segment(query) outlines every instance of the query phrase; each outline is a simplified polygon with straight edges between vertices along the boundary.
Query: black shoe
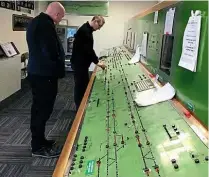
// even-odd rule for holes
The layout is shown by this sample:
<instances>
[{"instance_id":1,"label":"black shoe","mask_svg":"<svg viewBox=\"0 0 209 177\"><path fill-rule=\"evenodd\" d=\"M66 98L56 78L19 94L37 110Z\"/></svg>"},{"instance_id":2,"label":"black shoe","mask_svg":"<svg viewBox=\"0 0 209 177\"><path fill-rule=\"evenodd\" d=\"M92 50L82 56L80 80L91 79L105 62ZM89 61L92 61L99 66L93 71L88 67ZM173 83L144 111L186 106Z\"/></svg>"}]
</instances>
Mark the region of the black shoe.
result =
<instances>
[{"instance_id":1,"label":"black shoe","mask_svg":"<svg viewBox=\"0 0 209 177\"><path fill-rule=\"evenodd\" d=\"M48 147L46 148L52 148L55 144L56 146L56 141L52 140L45 140L44 146Z\"/></svg>"},{"instance_id":2,"label":"black shoe","mask_svg":"<svg viewBox=\"0 0 209 177\"><path fill-rule=\"evenodd\" d=\"M54 158L59 156L60 155L60 151L52 149L51 147L51 149L43 147L43 148L40 149L34 152L32 152L32 156L35 157L52 158Z\"/></svg>"}]
</instances>

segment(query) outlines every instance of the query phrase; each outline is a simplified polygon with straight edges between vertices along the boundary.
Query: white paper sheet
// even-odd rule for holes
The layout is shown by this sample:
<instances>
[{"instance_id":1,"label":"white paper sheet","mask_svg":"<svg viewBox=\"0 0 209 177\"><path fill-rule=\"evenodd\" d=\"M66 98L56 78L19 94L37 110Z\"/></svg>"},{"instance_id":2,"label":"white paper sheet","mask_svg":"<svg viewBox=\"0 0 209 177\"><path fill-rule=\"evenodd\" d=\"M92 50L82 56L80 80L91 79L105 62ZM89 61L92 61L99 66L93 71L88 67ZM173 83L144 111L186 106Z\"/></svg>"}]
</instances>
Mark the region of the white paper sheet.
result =
<instances>
[{"instance_id":1,"label":"white paper sheet","mask_svg":"<svg viewBox=\"0 0 209 177\"><path fill-rule=\"evenodd\" d=\"M136 97L135 102L136 102L138 106L147 106L172 99L175 95L175 89L169 84L171 83L168 83L162 87L160 87L149 90L142 92L138 92L136 95Z\"/></svg>"},{"instance_id":2,"label":"white paper sheet","mask_svg":"<svg viewBox=\"0 0 209 177\"><path fill-rule=\"evenodd\" d=\"M144 32L143 35L142 43L141 48L141 52L143 57L146 57L147 53L147 46L148 34Z\"/></svg>"},{"instance_id":3,"label":"white paper sheet","mask_svg":"<svg viewBox=\"0 0 209 177\"><path fill-rule=\"evenodd\" d=\"M154 24L157 24L158 22L158 11L155 11L154 18Z\"/></svg>"},{"instance_id":4,"label":"white paper sheet","mask_svg":"<svg viewBox=\"0 0 209 177\"><path fill-rule=\"evenodd\" d=\"M132 64L136 63L140 61L141 53L141 47L137 46L137 48L135 54L129 62L131 64Z\"/></svg>"},{"instance_id":5,"label":"white paper sheet","mask_svg":"<svg viewBox=\"0 0 209 177\"><path fill-rule=\"evenodd\" d=\"M165 26L164 30L164 34L172 34L173 25L173 21L175 12L175 8L171 8L167 11L166 15Z\"/></svg>"},{"instance_id":6,"label":"white paper sheet","mask_svg":"<svg viewBox=\"0 0 209 177\"><path fill-rule=\"evenodd\" d=\"M10 42L3 44L1 44L1 46L2 48L8 57L10 57L16 55L17 53L14 48Z\"/></svg>"},{"instance_id":7,"label":"white paper sheet","mask_svg":"<svg viewBox=\"0 0 209 177\"><path fill-rule=\"evenodd\" d=\"M180 66L194 72L196 72L197 61L198 55L199 42L201 25L201 15L195 15L200 11L196 11L194 14L193 10L191 13L193 15L189 18L188 23L184 32L183 42L182 49L182 53L180 58L179 65Z\"/></svg>"}]
</instances>

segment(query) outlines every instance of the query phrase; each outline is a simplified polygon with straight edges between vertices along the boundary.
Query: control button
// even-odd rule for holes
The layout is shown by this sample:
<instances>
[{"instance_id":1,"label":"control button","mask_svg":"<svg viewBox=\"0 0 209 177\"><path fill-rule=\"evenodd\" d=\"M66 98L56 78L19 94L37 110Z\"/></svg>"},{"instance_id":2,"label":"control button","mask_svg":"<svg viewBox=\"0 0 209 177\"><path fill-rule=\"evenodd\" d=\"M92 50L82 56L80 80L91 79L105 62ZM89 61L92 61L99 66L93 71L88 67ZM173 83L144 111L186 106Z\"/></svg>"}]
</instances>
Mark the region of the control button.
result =
<instances>
[{"instance_id":1,"label":"control button","mask_svg":"<svg viewBox=\"0 0 209 177\"><path fill-rule=\"evenodd\" d=\"M174 164L174 168L177 169L179 168L178 164Z\"/></svg>"},{"instance_id":2,"label":"control button","mask_svg":"<svg viewBox=\"0 0 209 177\"><path fill-rule=\"evenodd\" d=\"M174 128L174 131L177 131L177 128Z\"/></svg>"},{"instance_id":3,"label":"control button","mask_svg":"<svg viewBox=\"0 0 209 177\"><path fill-rule=\"evenodd\" d=\"M79 163L83 163L83 160L80 160Z\"/></svg>"},{"instance_id":4,"label":"control button","mask_svg":"<svg viewBox=\"0 0 209 177\"><path fill-rule=\"evenodd\" d=\"M82 152L85 152L85 149L82 149Z\"/></svg>"},{"instance_id":5,"label":"control button","mask_svg":"<svg viewBox=\"0 0 209 177\"><path fill-rule=\"evenodd\" d=\"M146 144L149 145L150 145L150 142L148 140Z\"/></svg>"},{"instance_id":6,"label":"control button","mask_svg":"<svg viewBox=\"0 0 209 177\"><path fill-rule=\"evenodd\" d=\"M178 131L176 131L176 134L179 135L181 133Z\"/></svg>"},{"instance_id":7,"label":"control button","mask_svg":"<svg viewBox=\"0 0 209 177\"><path fill-rule=\"evenodd\" d=\"M109 145L106 145L106 148L109 148Z\"/></svg>"},{"instance_id":8,"label":"control button","mask_svg":"<svg viewBox=\"0 0 209 177\"><path fill-rule=\"evenodd\" d=\"M193 159L195 156L193 153L192 155L191 155Z\"/></svg>"},{"instance_id":9,"label":"control button","mask_svg":"<svg viewBox=\"0 0 209 177\"><path fill-rule=\"evenodd\" d=\"M209 160L207 155L205 158L206 162L207 161Z\"/></svg>"},{"instance_id":10,"label":"control button","mask_svg":"<svg viewBox=\"0 0 209 177\"><path fill-rule=\"evenodd\" d=\"M175 125L172 125L172 128L175 128Z\"/></svg>"},{"instance_id":11,"label":"control button","mask_svg":"<svg viewBox=\"0 0 209 177\"><path fill-rule=\"evenodd\" d=\"M127 123L123 124L126 126L127 126Z\"/></svg>"},{"instance_id":12,"label":"control button","mask_svg":"<svg viewBox=\"0 0 209 177\"><path fill-rule=\"evenodd\" d=\"M77 154L74 154L74 157L77 157Z\"/></svg>"},{"instance_id":13,"label":"control button","mask_svg":"<svg viewBox=\"0 0 209 177\"><path fill-rule=\"evenodd\" d=\"M76 161L76 158L73 158L73 161Z\"/></svg>"},{"instance_id":14,"label":"control button","mask_svg":"<svg viewBox=\"0 0 209 177\"><path fill-rule=\"evenodd\" d=\"M87 146L83 146L83 149L87 148L85 147Z\"/></svg>"},{"instance_id":15,"label":"control button","mask_svg":"<svg viewBox=\"0 0 209 177\"><path fill-rule=\"evenodd\" d=\"M74 170L74 167L71 167L70 170Z\"/></svg>"},{"instance_id":16,"label":"control button","mask_svg":"<svg viewBox=\"0 0 209 177\"><path fill-rule=\"evenodd\" d=\"M72 166L76 165L75 164L74 161L71 165Z\"/></svg>"},{"instance_id":17,"label":"control button","mask_svg":"<svg viewBox=\"0 0 209 177\"><path fill-rule=\"evenodd\" d=\"M200 162L199 159L195 159L195 163L199 163Z\"/></svg>"},{"instance_id":18,"label":"control button","mask_svg":"<svg viewBox=\"0 0 209 177\"><path fill-rule=\"evenodd\" d=\"M172 159L171 161L172 163L176 163L176 159Z\"/></svg>"},{"instance_id":19,"label":"control button","mask_svg":"<svg viewBox=\"0 0 209 177\"><path fill-rule=\"evenodd\" d=\"M84 159L84 155L83 157L82 155L80 159Z\"/></svg>"},{"instance_id":20,"label":"control button","mask_svg":"<svg viewBox=\"0 0 209 177\"><path fill-rule=\"evenodd\" d=\"M82 165L80 163L79 168L82 168Z\"/></svg>"},{"instance_id":21,"label":"control button","mask_svg":"<svg viewBox=\"0 0 209 177\"><path fill-rule=\"evenodd\" d=\"M138 134L138 131L136 129L135 134Z\"/></svg>"}]
</instances>

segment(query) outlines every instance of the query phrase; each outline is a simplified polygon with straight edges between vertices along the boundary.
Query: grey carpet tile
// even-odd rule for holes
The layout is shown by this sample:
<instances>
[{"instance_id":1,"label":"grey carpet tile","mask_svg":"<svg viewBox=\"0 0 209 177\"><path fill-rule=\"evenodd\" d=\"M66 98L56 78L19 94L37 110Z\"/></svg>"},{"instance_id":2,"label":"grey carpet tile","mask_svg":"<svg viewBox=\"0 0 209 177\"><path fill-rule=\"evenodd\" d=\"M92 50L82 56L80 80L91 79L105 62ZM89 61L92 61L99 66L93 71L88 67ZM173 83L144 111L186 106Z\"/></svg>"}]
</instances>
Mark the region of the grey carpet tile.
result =
<instances>
[{"instance_id":1,"label":"grey carpet tile","mask_svg":"<svg viewBox=\"0 0 209 177\"><path fill-rule=\"evenodd\" d=\"M34 166L47 167L51 167L52 165L52 167L56 165L58 158L45 159L41 158L35 158L32 163L31 165Z\"/></svg>"},{"instance_id":2,"label":"grey carpet tile","mask_svg":"<svg viewBox=\"0 0 209 177\"><path fill-rule=\"evenodd\" d=\"M9 114L7 115L0 115L0 127L2 128L6 128L11 129L16 128L16 129L20 127L23 122L28 118L28 116L18 115Z\"/></svg>"},{"instance_id":3,"label":"grey carpet tile","mask_svg":"<svg viewBox=\"0 0 209 177\"><path fill-rule=\"evenodd\" d=\"M29 170L25 175L24 177L52 177L53 171L54 171L54 167L52 166L48 167L44 166L32 166Z\"/></svg>"},{"instance_id":4,"label":"grey carpet tile","mask_svg":"<svg viewBox=\"0 0 209 177\"><path fill-rule=\"evenodd\" d=\"M17 129L13 129L3 128L1 126L0 131L0 146L4 144L8 139L16 130Z\"/></svg>"},{"instance_id":5,"label":"grey carpet tile","mask_svg":"<svg viewBox=\"0 0 209 177\"><path fill-rule=\"evenodd\" d=\"M5 141L5 145L30 145L31 138L31 134L29 129L25 129L21 128L22 129L18 129L11 135L10 136L6 142Z\"/></svg>"},{"instance_id":6,"label":"grey carpet tile","mask_svg":"<svg viewBox=\"0 0 209 177\"><path fill-rule=\"evenodd\" d=\"M57 120L57 122L55 124L54 129L53 127L52 132L55 130L56 131L68 131L69 129L69 125L71 125L71 121L73 120L70 119L61 119Z\"/></svg>"},{"instance_id":7,"label":"grey carpet tile","mask_svg":"<svg viewBox=\"0 0 209 177\"><path fill-rule=\"evenodd\" d=\"M27 173L29 171L30 165L22 164L0 164L0 176L3 177L25 177L25 173Z\"/></svg>"}]
</instances>

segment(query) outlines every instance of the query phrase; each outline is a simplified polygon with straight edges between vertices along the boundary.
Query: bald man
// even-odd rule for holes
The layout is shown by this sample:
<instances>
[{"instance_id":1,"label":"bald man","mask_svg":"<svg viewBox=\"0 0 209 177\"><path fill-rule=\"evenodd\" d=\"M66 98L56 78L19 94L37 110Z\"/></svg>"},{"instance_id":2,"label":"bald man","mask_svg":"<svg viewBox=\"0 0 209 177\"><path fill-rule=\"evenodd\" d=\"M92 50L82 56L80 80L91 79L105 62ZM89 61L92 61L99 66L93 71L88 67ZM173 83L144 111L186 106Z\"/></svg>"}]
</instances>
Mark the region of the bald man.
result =
<instances>
[{"instance_id":1,"label":"bald man","mask_svg":"<svg viewBox=\"0 0 209 177\"><path fill-rule=\"evenodd\" d=\"M54 2L49 5L45 13L41 13L30 22L27 29L26 37L29 50L28 73L28 77L32 90L32 95L33 97L31 111L31 122L30 126L32 135L31 145L32 149L32 156L36 156L49 158L58 156L60 152L53 148L55 144L56 144L54 140L47 140L45 136L45 128L47 120L49 119L53 110L54 104L56 98L58 85L58 79L64 77L65 73L65 63L64 65L65 56L63 48L55 29L55 24L59 23L65 14L65 9L59 2Z\"/></svg>"},{"instance_id":2,"label":"bald man","mask_svg":"<svg viewBox=\"0 0 209 177\"><path fill-rule=\"evenodd\" d=\"M74 99L76 107L76 110L78 110L88 84L89 80L88 68L92 62L103 69L106 67L104 63L99 61L99 60L93 48L94 42L93 36L93 32L101 29L105 23L104 17L100 16L94 16L91 21L85 23L80 27L75 35L75 39L74 39L72 56L71 60L71 64L74 71L74 80L75 84L74 91Z\"/></svg>"}]
</instances>

